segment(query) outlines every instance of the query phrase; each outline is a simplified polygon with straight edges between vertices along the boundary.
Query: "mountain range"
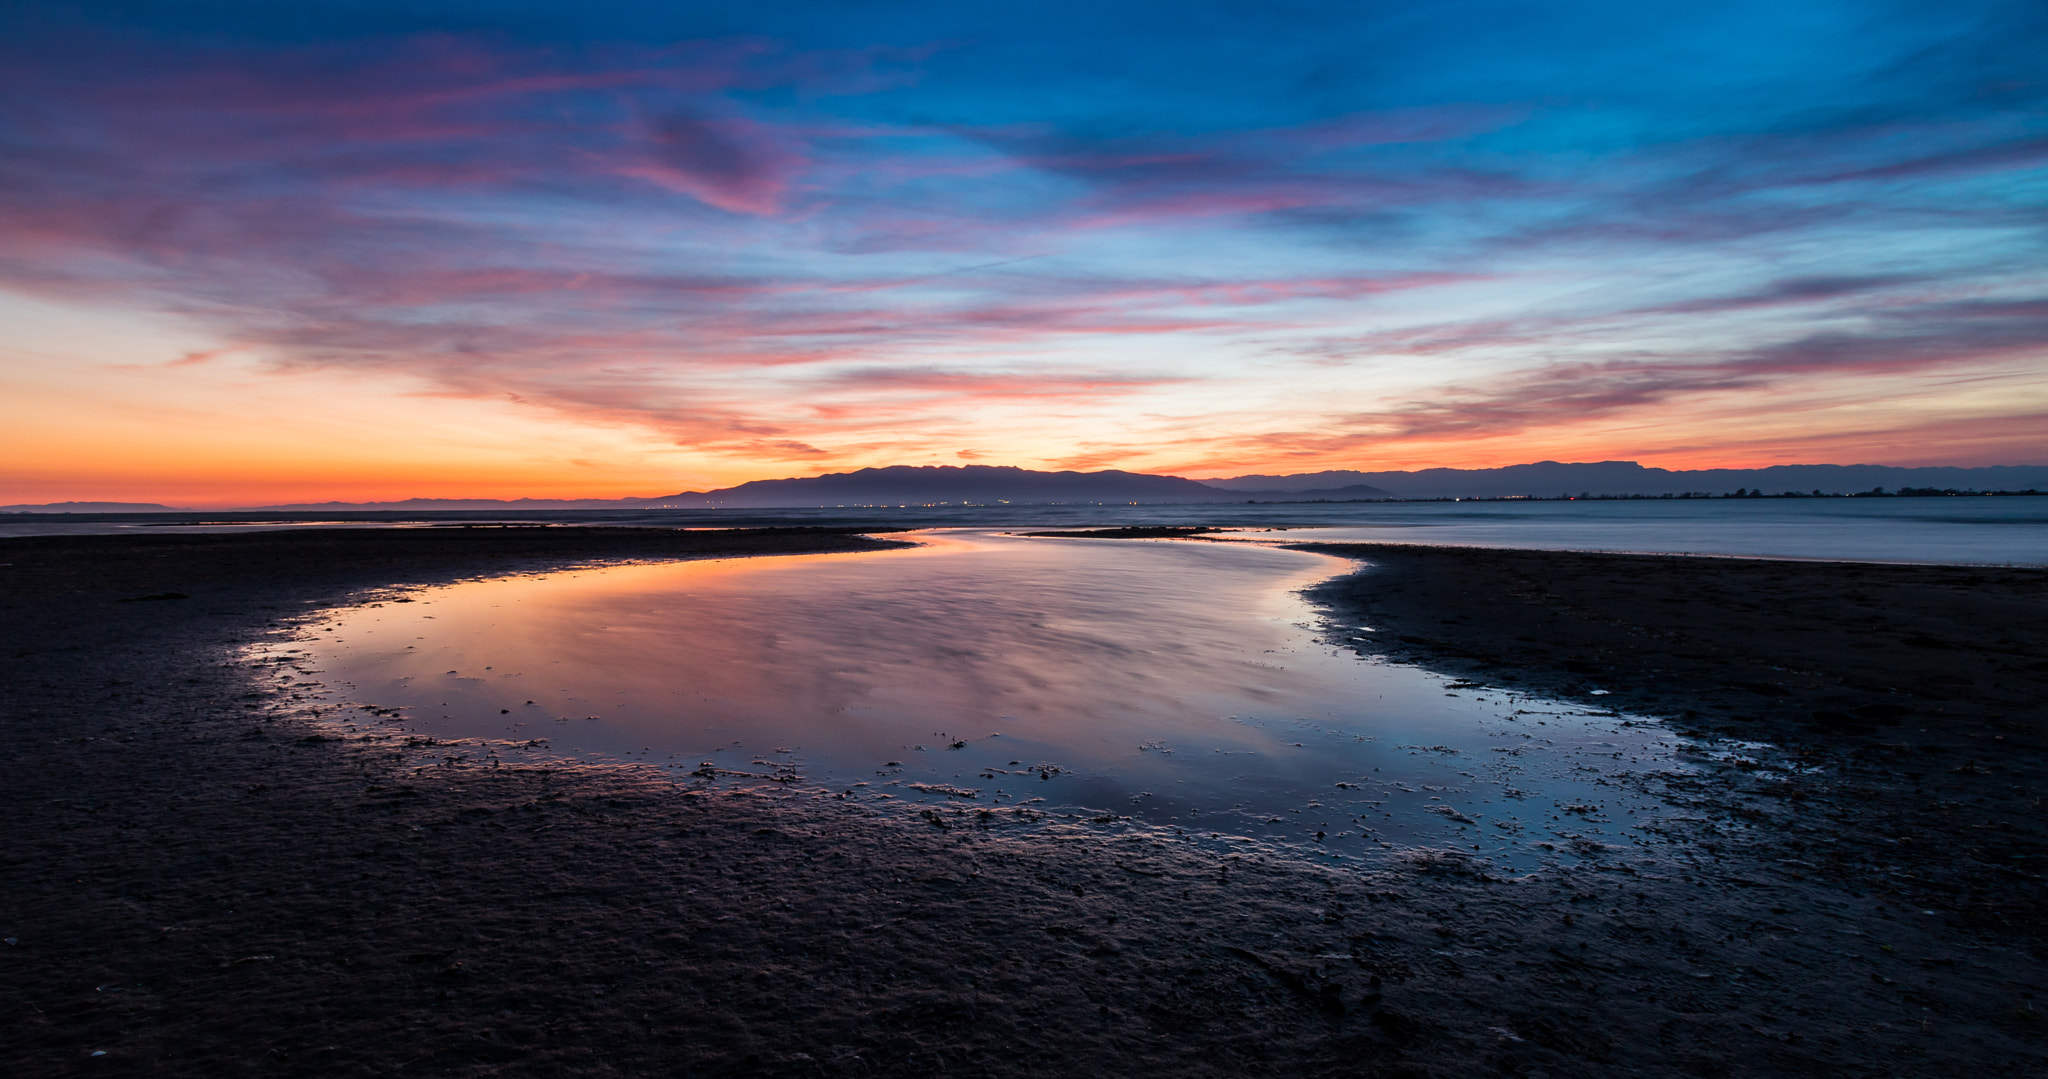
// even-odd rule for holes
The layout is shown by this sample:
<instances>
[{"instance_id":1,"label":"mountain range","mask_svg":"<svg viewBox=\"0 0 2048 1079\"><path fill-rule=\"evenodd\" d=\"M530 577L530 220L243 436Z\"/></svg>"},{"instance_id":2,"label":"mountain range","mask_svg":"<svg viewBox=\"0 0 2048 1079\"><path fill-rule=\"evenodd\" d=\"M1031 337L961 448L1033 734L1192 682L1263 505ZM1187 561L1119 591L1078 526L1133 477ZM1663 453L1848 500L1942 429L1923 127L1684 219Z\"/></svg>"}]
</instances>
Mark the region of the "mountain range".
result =
<instances>
[{"instance_id":1,"label":"mountain range","mask_svg":"<svg viewBox=\"0 0 2048 1079\"><path fill-rule=\"evenodd\" d=\"M323 502L251 507L256 510L286 512L882 507L975 504L1186 504L1253 501L1333 501L1454 498L1726 494L1739 490L1839 494L1904 487L1973 490L2048 489L2048 466L1933 467L1917 468L1865 465L1787 465L1756 469L1667 470L1625 461L1566 463L1547 461L1489 469L1434 468L1416 471L1330 471L1284 475L1248 475L1204 481L1115 470L1044 472L1008 466L890 466L817 476L754 481L723 489L639 498L603 500L421 498L369 503ZM0 507L0 512L169 512L172 508L151 503L68 502Z\"/></svg>"},{"instance_id":2,"label":"mountain range","mask_svg":"<svg viewBox=\"0 0 2048 1079\"><path fill-rule=\"evenodd\" d=\"M1400 499L1581 495L1610 496L1700 493L1725 494L1740 489L1784 492L1842 494L1903 487L1972 490L2048 489L2048 466L1930 467L1909 468L1871 465L1785 465L1754 469L1666 470L1628 461L1569 463L1548 461L1489 469L1438 468L1415 471L1333 471L1286 475L1250 475L1202 481L1208 486L1245 493L1337 498L1357 485L1366 485Z\"/></svg>"}]
</instances>

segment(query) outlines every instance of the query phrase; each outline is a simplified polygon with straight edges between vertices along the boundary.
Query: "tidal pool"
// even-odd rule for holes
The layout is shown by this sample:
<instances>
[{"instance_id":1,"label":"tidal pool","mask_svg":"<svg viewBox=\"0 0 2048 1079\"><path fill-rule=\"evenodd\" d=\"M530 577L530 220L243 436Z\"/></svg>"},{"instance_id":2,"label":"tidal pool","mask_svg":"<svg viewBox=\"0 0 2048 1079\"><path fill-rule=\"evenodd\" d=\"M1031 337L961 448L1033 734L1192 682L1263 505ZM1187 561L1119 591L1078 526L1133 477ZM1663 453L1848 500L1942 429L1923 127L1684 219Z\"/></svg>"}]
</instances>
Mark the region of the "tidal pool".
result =
<instances>
[{"instance_id":1,"label":"tidal pool","mask_svg":"<svg viewBox=\"0 0 2048 1079\"><path fill-rule=\"evenodd\" d=\"M340 723L396 722L423 736L496 742L496 752L533 760L646 762L691 785L784 784L891 797L1141 820L1205 836L1285 840L1321 857L1362 857L1406 846L1452 847L1514 870L1552 859L1596 858L1647 839L1641 828L1668 807L1645 793L1660 775L1693 771L1692 747L1654 722L1486 690L1372 659L1371 627L1330 625L1297 591L1353 567L1341 559L1250 543L1026 538L987 530L914 533L916 550L610 566L450 584L317 613L301 623L296 666Z\"/></svg>"}]
</instances>

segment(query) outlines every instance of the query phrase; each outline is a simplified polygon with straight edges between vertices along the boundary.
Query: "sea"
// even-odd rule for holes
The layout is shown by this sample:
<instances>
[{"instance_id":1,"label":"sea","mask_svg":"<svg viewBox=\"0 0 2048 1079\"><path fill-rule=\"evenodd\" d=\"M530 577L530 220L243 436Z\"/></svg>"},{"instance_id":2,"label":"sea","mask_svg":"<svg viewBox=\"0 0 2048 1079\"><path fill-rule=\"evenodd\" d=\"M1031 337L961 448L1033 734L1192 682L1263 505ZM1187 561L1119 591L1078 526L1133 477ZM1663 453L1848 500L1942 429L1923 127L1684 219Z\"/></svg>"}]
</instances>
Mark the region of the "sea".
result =
<instances>
[{"instance_id":1,"label":"sea","mask_svg":"<svg viewBox=\"0 0 2048 1079\"><path fill-rule=\"evenodd\" d=\"M319 527L444 527L493 522L646 525L705 528L811 525L840 527L1080 529L1128 525L1200 526L1301 531L1299 539L1938 564L2048 566L2048 496L1958 496L1914 498L1620 499L1303 503L1248 502L1181 505L877 506L786 509L501 511L304 513L0 514L0 536L118 533L208 532Z\"/></svg>"}]
</instances>

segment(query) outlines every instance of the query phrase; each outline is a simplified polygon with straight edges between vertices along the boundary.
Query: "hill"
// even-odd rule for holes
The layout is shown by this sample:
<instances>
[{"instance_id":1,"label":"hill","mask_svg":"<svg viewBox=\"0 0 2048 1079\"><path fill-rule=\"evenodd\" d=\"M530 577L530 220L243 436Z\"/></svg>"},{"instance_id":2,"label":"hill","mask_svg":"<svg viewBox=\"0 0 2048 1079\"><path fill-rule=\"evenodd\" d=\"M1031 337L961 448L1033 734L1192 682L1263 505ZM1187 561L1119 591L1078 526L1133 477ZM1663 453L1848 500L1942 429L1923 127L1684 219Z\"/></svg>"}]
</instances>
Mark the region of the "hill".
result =
<instances>
[{"instance_id":1,"label":"hill","mask_svg":"<svg viewBox=\"0 0 2048 1079\"><path fill-rule=\"evenodd\" d=\"M963 466L891 466L811 477L755 481L724 489L632 501L647 506L767 508L965 504L1124 503L1192 503L1233 501L1233 494L1183 478L1110 470L1094 472L1041 472L1010 466L967 465Z\"/></svg>"},{"instance_id":2,"label":"hill","mask_svg":"<svg viewBox=\"0 0 2048 1079\"><path fill-rule=\"evenodd\" d=\"M1788 465L1751 469L1666 470L1628 461L1569 463L1546 461L1491 469L1470 470L1445 468L1384 472L1332 471L1287 475L1250 475L1203 481L1210 486L1233 491L1313 497L1317 489L1341 489L1363 483L1401 498L1603 495L1724 494L1743 488L1774 494L1787 491L1838 494L1905 487L1974 490L2048 489L2048 466L1936 467L1918 468L1866 465Z\"/></svg>"}]
</instances>

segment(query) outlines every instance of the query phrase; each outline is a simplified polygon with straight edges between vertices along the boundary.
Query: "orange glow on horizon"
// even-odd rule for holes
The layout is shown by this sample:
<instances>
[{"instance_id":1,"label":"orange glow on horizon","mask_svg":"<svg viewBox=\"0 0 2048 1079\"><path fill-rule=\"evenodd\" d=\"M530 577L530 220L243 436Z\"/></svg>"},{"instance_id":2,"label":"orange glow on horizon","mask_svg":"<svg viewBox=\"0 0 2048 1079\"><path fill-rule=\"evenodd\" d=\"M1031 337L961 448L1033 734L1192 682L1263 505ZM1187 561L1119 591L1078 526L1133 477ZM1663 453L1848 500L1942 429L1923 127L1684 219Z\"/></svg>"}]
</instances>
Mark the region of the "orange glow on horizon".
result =
<instances>
[{"instance_id":1,"label":"orange glow on horizon","mask_svg":"<svg viewBox=\"0 0 2048 1079\"><path fill-rule=\"evenodd\" d=\"M1496 467L1540 461L1628 460L1669 469L1762 467L1777 464L1979 465L2048 463L2013 459L2013 446L2037 447L2048 420L2048 380L2025 369L1949 369L1923 390L1909 374L1841 387L1786 383L1764 410L1746 393L1712 394L1589 415L1529 415L1499 427L1402 432L1403 412L1347 417L1301 412L1316 396L1271 380L1139 384L885 377L849 385L841 402L725 399L730 418L677 430L647 411L566 406L394 372L280 368L160 318L113 316L0 295L0 311L25 328L30 347L0 348L0 504L117 500L204 509L334 501L651 497L770 479L899 464L1005 464L1032 469L1117 469L1209 479L1242 475Z\"/></svg>"}]
</instances>

